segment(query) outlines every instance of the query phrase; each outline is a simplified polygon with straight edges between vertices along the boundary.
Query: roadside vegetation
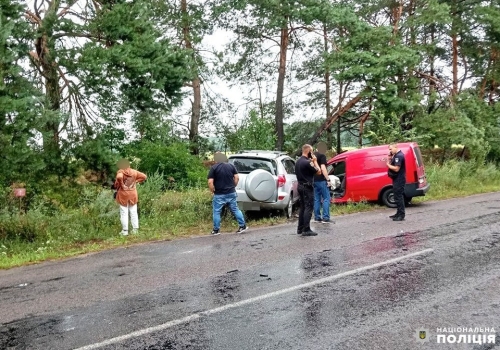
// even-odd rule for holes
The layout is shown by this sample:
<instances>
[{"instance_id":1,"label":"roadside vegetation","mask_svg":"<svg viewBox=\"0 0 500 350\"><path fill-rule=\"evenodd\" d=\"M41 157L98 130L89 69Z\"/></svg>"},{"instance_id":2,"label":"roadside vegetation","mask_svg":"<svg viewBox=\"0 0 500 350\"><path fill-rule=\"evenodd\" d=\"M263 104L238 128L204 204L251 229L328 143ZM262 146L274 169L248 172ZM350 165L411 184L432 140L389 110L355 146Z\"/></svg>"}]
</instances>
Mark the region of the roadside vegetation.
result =
<instances>
[{"instance_id":1,"label":"roadside vegetation","mask_svg":"<svg viewBox=\"0 0 500 350\"><path fill-rule=\"evenodd\" d=\"M123 237L118 234L120 228L118 209L112 198L112 191L106 188L89 184L83 185L62 185L57 192L50 191L35 195L30 200L30 209L26 211L22 201L19 213L19 200L13 197L7 188L2 195L0 218L0 269L51 259L55 259L147 241L168 240L190 236L207 235L212 228L211 196L205 186L205 181L195 184L172 187L168 180L158 174L152 174L144 184L139 187L140 203L139 207L141 228L139 234ZM457 197L500 190L500 171L494 164L478 166L472 161L449 161L442 165L432 164L427 166L428 179L432 187L427 196L413 200L417 202ZM275 211L248 215L250 227L275 225L285 223L287 219ZM332 206L333 216L385 208L376 204L358 203ZM223 221L222 228L223 233L233 232L237 229L235 221L230 218L228 213Z\"/></svg>"},{"instance_id":2,"label":"roadside vegetation","mask_svg":"<svg viewBox=\"0 0 500 350\"><path fill-rule=\"evenodd\" d=\"M206 189L207 168L216 149L228 153L252 149L279 150L295 156L303 144L327 143L331 156L348 149L393 142L416 141L424 153L431 190L421 201L499 190L500 138L500 54L500 9L497 3L429 1L406 7L399 2L335 2L318 0L154 1L149 0L37 1L5 0L0 2L0 180L0 268L4 268L140 242L207 234L211 229L210 195ZM135 168L150 176L140 188L140 234L125 238L119 236L118 208L113 201L110 186L116 173L116 161L127 157ZM281 224L287 220L275 213L248 216L250 226ZM332 207L333 215L380 208L376 205L363 203ZM233 220L224 220L223 232L235 231ZM26 196L21 199L13 196L14 189L26 189Z\"/></svg>"}]
</instances>

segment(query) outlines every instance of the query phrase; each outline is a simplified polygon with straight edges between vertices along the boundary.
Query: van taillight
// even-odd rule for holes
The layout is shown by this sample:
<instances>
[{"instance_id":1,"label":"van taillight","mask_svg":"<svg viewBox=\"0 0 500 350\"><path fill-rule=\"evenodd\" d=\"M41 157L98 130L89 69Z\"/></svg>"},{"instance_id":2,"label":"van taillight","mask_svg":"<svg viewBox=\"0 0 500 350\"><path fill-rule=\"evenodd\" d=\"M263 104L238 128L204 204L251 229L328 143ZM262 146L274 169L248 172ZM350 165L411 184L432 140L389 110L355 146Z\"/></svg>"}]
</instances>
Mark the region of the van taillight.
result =
<instances>
[{"instance_id":1,"label":"van taillight","mask_svg":"<svg viewBox=\"0 0 500 350\"><path fill-rule=\"evenodd\" d=\"M278 178L278 187L282 187L284 186L286 182L286 178L285 175L279 175Z\"/></svg>"}]
</instances>

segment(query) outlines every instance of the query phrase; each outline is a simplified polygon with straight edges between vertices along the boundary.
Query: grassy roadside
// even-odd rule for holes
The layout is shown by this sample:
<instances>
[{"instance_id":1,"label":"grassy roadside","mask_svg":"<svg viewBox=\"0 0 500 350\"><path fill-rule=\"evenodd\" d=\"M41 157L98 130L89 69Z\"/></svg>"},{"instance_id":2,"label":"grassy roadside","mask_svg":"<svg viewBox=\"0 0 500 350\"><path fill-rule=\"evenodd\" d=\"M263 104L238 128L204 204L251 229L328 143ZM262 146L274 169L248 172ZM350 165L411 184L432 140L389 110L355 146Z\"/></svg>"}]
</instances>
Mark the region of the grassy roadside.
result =
<instances>
[{"instance_id":1,"label":"grassy roadside","mask_svg":"<svg viewBox=\"0 0 500 350\"><path fill-rule=\"evenodd\" d=\"M140 188L140 218L141 228L139 234L122 238L118 233L120 229L118 209L112 198L111 191L93 187L85 188L80 195L78 208L68 209L55 205L47 206L47 199L43 199L24 215L11 214L6 210L0 211L0 268L4 269L47 260L56 259L123 246L146 242L175 239L188 236L207 235L212 228L211 215L211 196L205 188L195 188L182 191L160 191L162 178L153 176ZM431 189L427 196L413 199L418 202L451 198L496 191L500 191L500 171L493 165L477 167L472 163L464 162L450 162L443 166L433 165L426 167L428 180L431 184ZM332 206L331 211L333 216L378 209L382 207L376 204L358 203L344 205ZM270 212L268 216L249 216L248 224L253 227L270 226L285 223L287 219ZM238 227L229 215L222 222L222 232L234 232Z\"/></svg>"}]
</instances>

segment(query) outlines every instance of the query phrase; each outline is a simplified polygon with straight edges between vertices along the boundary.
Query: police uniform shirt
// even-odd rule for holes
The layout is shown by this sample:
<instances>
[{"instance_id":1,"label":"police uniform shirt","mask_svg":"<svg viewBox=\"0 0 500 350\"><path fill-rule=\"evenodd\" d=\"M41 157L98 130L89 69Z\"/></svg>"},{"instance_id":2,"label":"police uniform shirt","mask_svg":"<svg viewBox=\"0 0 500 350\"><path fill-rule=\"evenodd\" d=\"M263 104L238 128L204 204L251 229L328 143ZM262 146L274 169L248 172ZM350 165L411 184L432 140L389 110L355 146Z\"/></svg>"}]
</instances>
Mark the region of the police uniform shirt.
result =
<instances>
[{"instance_id":1,"label":"police uniform shirt","mask_svg":"<svg viewBox=\"0 0 500 350\"><path fill-rule=\"evenodd\" d=\"M297 178L298 182L302 184L307 183L311 184L312 186L314 175L317 171L311 163L311 159L308 158L304 156L301 156L297 161L295 167L295 171Z\"/></svg>"},{"instance_id":2,"label":"police uniform shirt","mask_svg":"<svg viewBox=\"0 0 500 350\"><path fill-rule=\"evenodd\" d=\"M400 150L393 156L391 161L391 165L400 167L399 171L394 174L393 170L392 173L395 175L391 176L394 180L405 179L406 179L405 160L404 154L403 154L401 150Z\"/></svg>"}]
</instances>

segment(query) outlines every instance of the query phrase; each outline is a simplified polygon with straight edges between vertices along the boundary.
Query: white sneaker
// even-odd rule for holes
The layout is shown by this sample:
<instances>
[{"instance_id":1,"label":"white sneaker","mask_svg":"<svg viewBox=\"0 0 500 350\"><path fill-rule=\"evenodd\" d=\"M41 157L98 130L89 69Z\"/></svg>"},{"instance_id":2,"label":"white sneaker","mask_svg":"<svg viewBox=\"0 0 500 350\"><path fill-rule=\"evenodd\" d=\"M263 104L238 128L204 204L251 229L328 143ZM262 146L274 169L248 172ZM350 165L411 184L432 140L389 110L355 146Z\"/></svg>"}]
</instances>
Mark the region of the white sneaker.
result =
<instances>
[{"instance_id":1,"label":"white sneaker","mask_svg":"<svg viewBox=\"0 0 500 350\"><path fill-rule=\"evenodd\" d=\"M128 236L129 232L128 234L128 231L122 230L120 233L120 235L124 236Z\"/></svg>"}]
</instances>

